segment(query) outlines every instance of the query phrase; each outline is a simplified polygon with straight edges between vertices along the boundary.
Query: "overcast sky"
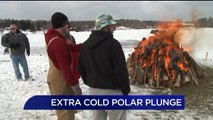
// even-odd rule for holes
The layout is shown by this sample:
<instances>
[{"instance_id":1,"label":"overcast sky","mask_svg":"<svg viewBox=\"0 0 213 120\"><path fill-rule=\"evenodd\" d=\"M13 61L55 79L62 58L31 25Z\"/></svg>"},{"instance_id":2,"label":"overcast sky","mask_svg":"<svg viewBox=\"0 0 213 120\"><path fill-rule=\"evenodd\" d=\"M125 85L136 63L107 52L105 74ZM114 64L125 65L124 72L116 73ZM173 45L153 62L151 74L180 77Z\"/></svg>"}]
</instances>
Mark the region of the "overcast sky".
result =
<instances>
[{"instance_id":1,"label":"overcast sky","mask_svg":"<svg viewBox=\"0 0 213 120\"><path fill-rule=\"evenodd\" d=\"M3 19L7 18L20 20L20 19L43 20L50 20L51 16L54 12L58 11L62 12L67 15L70 21L75 20L94 20L96 16L102 13L106 13L112 15L114 19L127 19L150 20L172 20L181 19L185 21L189 21L193 18L208 17L213 17L213 1L204 2L202 1L195 2L197 1L158 1L160 2L154 1L133 1L135 2L129 1L120 1L116 2L112 1L104 1L106 2L98 1L67 1L62 2L56 1L25 1L21 2L17 1L0 1L0 18Z\"/></svg>"}]
</instances>

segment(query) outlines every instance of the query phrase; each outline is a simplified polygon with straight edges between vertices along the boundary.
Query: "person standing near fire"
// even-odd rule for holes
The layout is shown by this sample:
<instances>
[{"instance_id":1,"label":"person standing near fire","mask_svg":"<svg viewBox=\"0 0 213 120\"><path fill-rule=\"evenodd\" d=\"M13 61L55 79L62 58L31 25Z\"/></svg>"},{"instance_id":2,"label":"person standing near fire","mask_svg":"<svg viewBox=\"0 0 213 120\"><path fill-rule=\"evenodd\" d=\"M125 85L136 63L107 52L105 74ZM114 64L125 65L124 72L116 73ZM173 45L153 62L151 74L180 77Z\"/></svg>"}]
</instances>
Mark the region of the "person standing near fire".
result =
<instances>
[{"instance_id":1,"label":"person standing near fire","mask_svg":"<svg viewBox=\"0 0 213 120\"><path fill-rule=\"evenodd\" d=\"M76 79L70 66L71 64L71 56L69 53L69 47L63 35L68 32L69 32L70 25L67 16L60 12L56 12L52 15L51 20L52 26L53 28L48 29L47 33L45 35L45 39L47 48L47 52L49 59L49 68L47 77L47 81L49 88L51 94L54 95L75 95L73 94L81 95L82 93L80 86L79 88L79 83L78 79ZM58 120L73 120L75 119L74 115L75 111L73 110L56 110L56 113Z\"/></svg>"},{"instance_id":2,"label":"person standing near fire","mask_svg":"<svg viewBox=\"0 0 213 120\"><path fill-rule=\"evenodd\" d=\"M122 48L121 44L117 40L113 38L113 33L116 29L117 22L113 20L112 15L103 14L95 18L95 27L87 40L82 44L79 55L79 72L81 76L84 83L89 86L89 94L94 95L127 95L130 91L129 79L128 74L125 58ZM108 116L110 120L126 120L126 110L93 110L93 114L94 120L106 120Z\"/></svg>"},{"instance_id":3,"label":"person standing near fire","mask_svg":"<svg viewBox=\"0 0 213 120\"><path fill-rule=\"evenodd\" d=\"M30 77L29 72L29 70L27 61L25 53L25 51L28 56L30 55L30 44L28 39L26 35L20 31L16 25L17 24L11 24L10 27L10 32L2 36L1 42L2 46L7 47L8 49L9 54L10 52L10 57L12 61L12 64L14 69L15 75L18 80L23 80L22 77L22 75L19 68L19 64L21 65L23 69L24 75L25 80L34 80Z\"/></svg>"}]
</instances>

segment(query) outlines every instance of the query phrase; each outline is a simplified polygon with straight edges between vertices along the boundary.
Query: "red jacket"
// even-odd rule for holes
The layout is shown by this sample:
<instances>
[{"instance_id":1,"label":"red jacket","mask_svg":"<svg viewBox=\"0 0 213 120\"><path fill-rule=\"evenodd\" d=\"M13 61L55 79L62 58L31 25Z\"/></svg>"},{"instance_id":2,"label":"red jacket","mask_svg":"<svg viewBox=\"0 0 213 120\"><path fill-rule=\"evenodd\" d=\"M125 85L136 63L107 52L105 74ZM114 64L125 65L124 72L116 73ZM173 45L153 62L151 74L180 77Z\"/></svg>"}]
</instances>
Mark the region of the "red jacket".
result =
<instances>
[{"instance_id":1,"label":"red jacket","mask_svg":"<svg viewBox=\"0 0 213 120\"><path fill-rule=\"evenodd\" d=\"M77 44L79 45L69 45L70 49L70 53L72 56L72 62L71 67L73 68L73 72L76 79L79 79L80 77L80 75L78 71L78 57L80 49L81 44Z\"/></svg>"},{"instance_id":2,"label":"red jacket","mask_svg":"<svg viewBox=\"0 0 213 120\"><path fill-rule=\"evenodd\" d=\"M45 41L47 45L51 39L55 37L59 37L55 39L54 39L49 46L47 52L49 57L52 61L56 68L63 72L62 73L65 79L71 86L75 85L78 81L79 80L75 78L72 70L70 66L71 62L71 56L69 52L69 47L66 42L63 36L57 31L53 29L49 29L45 35Z\"/></svg>"}]
</instances>

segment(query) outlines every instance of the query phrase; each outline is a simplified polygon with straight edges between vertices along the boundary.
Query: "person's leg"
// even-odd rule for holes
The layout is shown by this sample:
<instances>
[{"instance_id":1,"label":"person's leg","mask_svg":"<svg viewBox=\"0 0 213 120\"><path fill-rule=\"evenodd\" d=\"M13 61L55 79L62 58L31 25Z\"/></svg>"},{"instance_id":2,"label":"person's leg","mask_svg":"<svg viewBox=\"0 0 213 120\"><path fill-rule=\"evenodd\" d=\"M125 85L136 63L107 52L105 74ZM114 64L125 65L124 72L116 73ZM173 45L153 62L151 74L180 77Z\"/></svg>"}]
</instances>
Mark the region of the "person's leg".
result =
<instances>
[{"instance_id":1,"label":"person's leg","mask_svg":"<svg viewBox=\"0 0 213 120\"><path fill-rule=\"evenodd\" d=\"M93 120L107 120L107 113L103 110L92 110L93 118Z\"/></svg>"},{"instance_id":2,"label":"person's leg","mask_svg":"<svg viewBox=\"0 0 213 120\"><path fill-rule=\"evenodd\" d=\"M126 110L107 110L108 116L109 116L109 120L126 120Z\"/></svg>"},{"instance_id":3,"label":"person's leg","mask_svg":"<svg viewBox=\"0 0 213 120\"><path fill-rule=\"evenodd\" d=\"M121 90L107 89L91 88L89 88L89 94L94 95L122 95L122 91Z\"/></svg>"},{"instance_id":4,"label":"person's leg","mask_svg":"<svg viewBox=\"0 0 213 120\"><path fill-rule=\"evenodd\" d=\"M26 58L24 54L23 55L19 55L20 59L20 63L23 69L25 77L25 80L29 78L30 77L29 74L28 64Z\"/></svg>"},{"instance_id":5,"label":"person's leg","mask_svg":"<svg viewBox=\"0 0 213 120\"><path fill-rule=\"evenodd\" d=\"M73 90L70 86L66 81L61 73L55 66L51 65L50 66L50 67L48 71L47 81L51 95L74 95L74 91ZM75 110L56 110L57 120L75 120Z\"/></svg>"},{"instance_id":6,"label":"person's leg","mask_svg":"<svg viewBox=\"0 0 213 120\"><path fill-rule=\"evenodd\" d=\"M56 110L57 120L74 120L75 119L74 115L74 111L72 110Z\"/></svg>"},{"instance_id":7,"label":"person's leg","mask_svg":"<svg viewBox=\"0 0 213 120\"><path fill-rule=\"evenodd\" d=\"M12 64L14 69L15 75L18 80L21 79L22 79L22 75L19 69L19 61L20 63L18 56L16 55L10 55L11 61L12 59Z\"/></svg>"},{"instance_id":8,"label":"person's leg","mask_svg":"<svg viewBox=\"0 0 213 120\"><path fill-rule=\"evenodd\" d=\"M110 120L125 120L122 112L118 112L118 110L94 110L93 113L94 120L105 120L107 119L107 115L108 116ZM122 95L122 94L121 90L104 89L94 88L89 88L89 94L92 95ZM116 114L119 114L117 118L116 119ZM123 118L124 119L119 119L119 118Z\"/></svg>"}]
</instances>

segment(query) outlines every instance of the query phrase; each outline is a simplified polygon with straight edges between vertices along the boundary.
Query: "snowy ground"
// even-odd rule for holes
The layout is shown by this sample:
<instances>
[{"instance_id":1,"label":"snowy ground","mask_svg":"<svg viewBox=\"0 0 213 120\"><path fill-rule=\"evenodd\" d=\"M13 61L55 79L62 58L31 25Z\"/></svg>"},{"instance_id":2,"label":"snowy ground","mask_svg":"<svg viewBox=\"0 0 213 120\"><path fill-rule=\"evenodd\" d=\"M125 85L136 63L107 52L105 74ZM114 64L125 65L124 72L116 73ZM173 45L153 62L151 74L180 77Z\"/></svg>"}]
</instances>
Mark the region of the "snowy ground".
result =
<instances>
[{"instance_id":1,"label":"snowy ground","mask_svg":"<svg viewBox=\"0 0 213 120\"><path fill-rule=\"evenodd\" d=\"M55 112L48 110L38 110L34 111L30 110L23 110L23 107L26 101L31 97L35 95L49 95L49 91L46 82L46 78L48 67L48 59L45 50L44 39L43 32L32 33L26 32L31 44L31 55L27 58L31 75L35 78L35 81L17 81L14 76L12 65L10 61L9 55L3 55L3 46L0 47L0 112L0 120L52 120L56 119ZM213 56L212 39L213 29L204 28L196 30L194 29L185 31L185 39L184 43L187 45L191 44L193 48L193 53L191 54L198 63L209 67L213 67ZM159 119L172 120L200 120L198 119L207 120L213 120L213 115L199 114L198 115L198 111L186 108L185 110L177 111L169 111L151 110L147 111L143 110L129 110L127 116L127 120L152 120ZM142 29L138 30L119 30L114 33L115 38L119 40L127 57L133 50L132 48L144 37L148 37L149 35L150 29ZM147 86L139 87L135 86L131 86L131 94L141 94L145 95L152 94L170 94L174 93L169 89L163 90L156 90L145 87ZM89 36L90 32L70 32L76 39L78 43L82 43ZM91 112L86 110L76 114L76 120L92 120ZM88 94L87 88L80 79L80 85L83 90L83 94ZM204 61L206 52L208 52L209 56L207 61Z\"/></svg>"}]
</instances>

